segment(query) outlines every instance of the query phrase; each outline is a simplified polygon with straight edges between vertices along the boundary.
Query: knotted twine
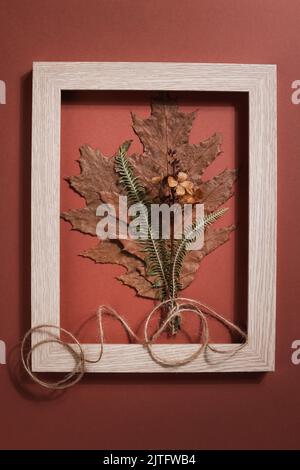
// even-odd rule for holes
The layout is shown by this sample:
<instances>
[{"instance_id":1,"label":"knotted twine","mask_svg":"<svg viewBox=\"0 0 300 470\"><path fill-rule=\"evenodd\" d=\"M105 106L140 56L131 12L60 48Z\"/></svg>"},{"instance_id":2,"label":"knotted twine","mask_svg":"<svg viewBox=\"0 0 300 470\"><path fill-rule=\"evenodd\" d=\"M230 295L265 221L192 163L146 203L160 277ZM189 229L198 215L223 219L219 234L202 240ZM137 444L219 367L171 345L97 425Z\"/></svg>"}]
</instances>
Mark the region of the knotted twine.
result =
<instances>
[{"instance_id":1,"label":"knotted twine","mask_svg":"<svg viewBox=\"0 0 300 470\"><path fill-rule=\"evenodd\" d=\"M88 320L94 317L98 318L99 338L99 344L100 348L98 357L94 359L87 358L80 342L73 334L62 327L49 324L44 324L36 326L27 331L21 343L21 361L26 371L34 382L49 389L59 390L68 388L74 385L81 380L86 371L86 365L100 362L102 358L104 350L104 340L103 315L109 315L120 321L128 335L132 339L143 345L147 350L153 361L165 367L178 367L193 362L204 350L209 349L215 353L229 355L234 354L247 344L247 335L236 325L216 312L210 307L196 300L180 297L182 298L170 299L166 300L155 306L147 316L144 327L144 335L142 340L134 333L125 319L112 308L104 305L99 306L98 310L96 315L91 316ZM188 312L193 313L199 317L200 327L199 343L197 349L189 355L183 358L175 360L169 360L162 357L154 351L153 345L167 328L169 324L175 316L181 316ZM52 382L42 380L31 370L31 360L33 351L44 344L50 343L56 343L61 345L68 350L75 360L74 368L61 379ZM243 339L242 343L228 350L220 349L210 344L209 328L207 318L213 318L222 324L232 332L236 333ZM149 324L154 314L162 307L169 305L171 307L168 315L161 325L151 337L149 335ZM35 344L26 352L26 346L33 333L47 329L48 328L58 330L58 336L49 333L50 338L41 340ZM60 338L60 333L63 333L75 343L75 348Z\"/></svg>"}]
</instances>

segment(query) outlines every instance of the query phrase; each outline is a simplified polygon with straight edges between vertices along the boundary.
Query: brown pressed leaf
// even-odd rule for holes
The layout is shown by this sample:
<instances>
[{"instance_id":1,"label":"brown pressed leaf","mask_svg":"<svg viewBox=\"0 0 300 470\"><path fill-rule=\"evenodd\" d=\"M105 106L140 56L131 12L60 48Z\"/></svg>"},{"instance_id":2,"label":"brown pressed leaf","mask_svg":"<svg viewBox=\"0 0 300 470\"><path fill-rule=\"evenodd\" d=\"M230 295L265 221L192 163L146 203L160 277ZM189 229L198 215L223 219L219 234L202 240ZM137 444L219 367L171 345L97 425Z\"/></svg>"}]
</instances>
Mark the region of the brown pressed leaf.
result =
<instances>
[{"instance_id":1,"label":"brown pressed leaf","mask_svg":"<svg viewBox=\"0 0 300 470\"><path fill-rule=\"evenodd\" d=\"M114 207L116 215L116 219L126 224L127 226L128 220L128 216L122 213L120 213L119 208L119 197L120 193L104 191L102 191L99 193L101 201L102 202L106 204L110 204Z\"/></svg>"},{"instance_id":2,"label":"brown pressed leaf","mask_svg":"<svg viewBox=\"0 0 300 470\"><path fill-rule=\"evenodd\" d=\"M71 223L73 230L77 230L84 233L96 236L96 228L97 224L102 218L101 216L97 216L96 213L97 207L102 203L110 204L114 206L116 215L116 219L123 223L126 223L127 227L127 220L119 219L119 210L118 206L119 202L119 194L115 193L116 192L111 193L106 191L101 191L99 194L99 199L92 202L84 208L78 209L73 209L61 213L61 217L65 220Z\"/></svg>"},{"instance_id":3,"label":"brown pressed leaf","mask_svg":"<svg viewBox=\"0 0 300 470\"><path fill-rule=\"evenodd\" d=\"M142 260L144 260L146 255L141 244L137 240L129 239L121 239L120 241L123 246L125 250L125 251Z\"/></svg>"},{"instance_id":4,"label":"brown pressed leaf","mask_svg":"<svg viewBox=\"0 0 300 470\"><path fill-rule=\"evenodd\" d=\"M236 176L235 170L225 170L219 175L208 181L203 181L201 178L206 169L220 154L221 136L216 133L206 140L197 144L189 144L189 136L196 114L181 112L176 103L168 99L152 102L150 118L142 119L132 114L133 127L143 146L143 154L126 155L134 170L134 174L146 189L149 200L162 203L161 198L171 198L171 190L166 182L171 175L176 183L177 193L181 193L182 203L204 203L206 214L214 211L231 197ZM128 217L120 219L118 208L118 196L122 193L114 167L115 159L103 155L99 150L83 145L80 149L80 174L68 178L71 187L86 199L86 207L82 209L73 209L62 213L62 218L71 223L73 229L96 237L96 225L102 218L96 215L96 209L100 203L112 204L115 208L117 221L127 225ZM108 240L100 242L94 247L89 249L82 254L98 263L112 263L124 266L128 271L118 278L122 283L134 288L139 296L151 298L156 298L157 292L152 283L157 280L146 275L145 264L145 253L137 240L125 239L127 240ZM182 272L182 284L185 288L193 279L202 259L209 253L228 240L233 226L216 230L210 229L206 231L205 245L201 250L188 252ZM128 147L131 141L127 141Z\"/></svg>"},{"instance_id":5,"label":"brown pressed leaf","mask_svg":"<svg viewBox=\"0 0 300 470\"><path fill-rule=\"evenodd\" d=\"M135 170L135 174L139 179L147 188L148 192L149 192L153 189L157 191L156 185L152 181L153 178L155 178L162 173L162 169L158 163L153 159L147 157L144 153L143 155L139 154L132 154L127 157L132 166ZM166 157L165 159L163 172L166 173L167 164L166 163Z\"/></svg>"},{"instance_id":6,"label":"brown pressed leaf","mask_svg":"<svg viewBox=\"0 0 300 470\"><path fill-rule=\"evenodd\" d=\"M183 266L180 279L182 290L189 286L194 279L197 271L201 262L203 258L223 244L229 240L230 233L236 228L232 225L227 227L216 229L209 227L205 232L204 245L201 250L192 250L187 253Z\"/></svg>"},{"instance_id":7,"label":"brown pressed leaf","mask_svg":"<svg viewBox=\"0 0 300 470\"><path fill-rule=\"evenodd\" d=\"M144 148L144 154L149 157L152 161L151 165L155 165L155 173L151 176L156 176L160 174L166 175L168 170L167 161L169 150L176 150L183 145L188 143L189 136L195 116L195 112L189 113L184 113L179 110L177 104L173 102L163 103L165 102L153 102L151 108L151 116L146 119L142 119L132 114L133 127L141 142ZM147 162L148 168L151 164Z\"/></svg>"},{"instance_id":8,"label":"brown pressed leaf","mask_svg":"<svg viewBox=\"0 0 300 470\"><path fill-rule=\"evenodd\" d=\"M138 295L152 299L157 298L157 289L154 289L152 283L145 278L145 264L121 248L118 242L106 240L100 242L95 246L82 253L81 256L89 258L93 260L97 263L108 264L118 264L126 268L127 272L121 275L117 278L119 280L124 284L134 289Z\"/></svg>"},{"instance_id":9,"label":"brown pressed leaf","mask_svg":"<svg viewBox=\"0 0 300 470\"><path fill-rule=\"evenodd\" d=\"M203 174L205 170L216 158L221 152L220 147L222 140L221 134L216 133L206 140L198 144L187 144L179 148L176 154L176 158L180 161L181 168L189 174L191 179L198 178Z\"/></svg>"},{"instance_id":10,"label":"brown pressed leaf","mask_svg":"<svg viewBox=\"0 0 300 470\"><path fill-rule=\"evenodd\" d=\"M110 158L103 155L98 149L94 149L87 145L83 145L80 149L80 157L79 161L81 172L79 176L73 176L68 178L71 187L82 196L83 196L88 204L93 202L99 200L99 191L120 192L120 188L118 186L118 178L114 170L114 158Z\"/></svg>"},{"instance_id":11,"label":"brown pressed leaf","mask_svg":"<svg viewBox=\"0 0 300 470\"><path fill-rule=\"evenodd\" d=\"M141 261L122 250L119 241L107 240L99 241L97 245L81 253L81 256L89 258L93 260L97 263L107 264L118 264L124 266L129 270L138 268L137 266L141 265Z\"/></svg>"},{"instance_id":12,"label":"brown pressed leaf","mask_svg":"<svg viewBox=\"0 0 300 470\"><path fill-rule=\"evenodd\" d=\"M99 191L99 196L102 202L107 204L111 204L118 210L120 192L103 191Z\"/></svg>"},{"instance_id":13,"label":"brown pressed leaf","mask_svg":"<svg viewBox=\"0 0 300 470\"><path fill-rule=\"evenodd\" d=\"M118 278L123 284L133 288L139 296L151 299L157 299L158 295L157 289L153 288L152 283L150 282L142 275L137 271L132 271L124 274L118 277Z\"/></svg>"},{"instance_id":14,"label":"brown pressed leaf","mask_svg":"<svg viewBox=\"0 0 300 470\"><path fill-rule=\"evenodd\" d=\"M73 230L77 230L83 233L95 236L96 234L96 225L100 219L96 215L96 210L93 206L89 206L81 209L72 209L68 211L61 213L61 217L65 220L71 223Z\"/></svg>"},{"instance_id":15,"label":"brown pressed leaf","mask_svg":"<svg viewBox=\"0 0 300 470\"><path fill-rule=\"evenodd\" d=\"M237 177L237 171L233 169L226 169L220 174L208 181L201 184L200 189L202 193L202 196L199 202L204 204L204 208L206 213L210 213L214 211L228 200L233 195L234 191L233 187L235 181Z\"/></svg>"}]
</instances>

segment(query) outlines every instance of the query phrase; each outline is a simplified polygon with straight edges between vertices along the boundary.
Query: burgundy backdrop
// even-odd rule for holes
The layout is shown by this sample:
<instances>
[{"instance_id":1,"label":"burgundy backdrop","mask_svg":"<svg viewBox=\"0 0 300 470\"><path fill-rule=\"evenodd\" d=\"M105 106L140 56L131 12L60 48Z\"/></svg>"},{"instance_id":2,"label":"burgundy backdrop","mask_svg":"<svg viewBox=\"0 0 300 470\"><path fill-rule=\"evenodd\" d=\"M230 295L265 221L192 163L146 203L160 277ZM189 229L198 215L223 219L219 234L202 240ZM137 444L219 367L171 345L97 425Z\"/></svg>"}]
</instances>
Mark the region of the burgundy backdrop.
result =
<instances>
[{"instance_id":1,"label":"burgundy backdrop","mask_svg":"<svg viewBox=\"0 0 300 470\"><path fill-rule=\"evenodd\" d=\"M1 284L0 339L6 341L8 352L7 365L0 365L0 448L50 449L61 448L125 448L198 448L202 449L233 448L299 448L300 400L300 368L291 363L291 342L300 338L299 291L299 210L300 186L298 182L300 166L299 108L291 103L291 82L300 78L300 57L298 53L300 6L298 0L241 0L164 0L94 0L34 1L0 0L0 79L7 83L7 105L0 105L1 170L0 175L1 200ZM278 66L278 269L276 373L261 374L175 375L111 375L86 377L80 385L61 395L50 395L29 382L19 370L16 343L29 325L30 309L30 175L31 77L32 61L51 61L166 61L199 62L274 63Z\"/></svg>"}]
</instances>

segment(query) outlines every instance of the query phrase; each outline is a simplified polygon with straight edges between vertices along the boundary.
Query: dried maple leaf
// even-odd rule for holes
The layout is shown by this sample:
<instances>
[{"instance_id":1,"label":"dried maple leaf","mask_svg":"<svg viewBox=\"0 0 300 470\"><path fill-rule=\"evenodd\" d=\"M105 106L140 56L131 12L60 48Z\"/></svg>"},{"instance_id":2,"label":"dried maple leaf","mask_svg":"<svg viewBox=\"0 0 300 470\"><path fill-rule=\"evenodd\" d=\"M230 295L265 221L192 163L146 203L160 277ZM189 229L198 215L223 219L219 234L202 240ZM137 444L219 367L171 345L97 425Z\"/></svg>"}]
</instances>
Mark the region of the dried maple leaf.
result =
<instances>
[{"instance_id":1,"label":"dried maple leaf","mask_svg":"<svg viewBox=\"0 0 300 470\"><path fill-rule=\"evenodd\" d=\"M205 237L205 241L204 245L201 250L191 250L187 253L181 274L180 279L182 290L189 286L194 279L200 264L204 257L229 240L230 234L235 228L234 224L229 226L224 228L214 229L210 227L206 230Z\"/></svg>"},{"instance_id":2,"label":"dried maple leaf","mask_svg":"<svg viewBox=\"0 0 300 470\"><path fill-rule=\"evenodd\" d=\"M80 209L72 209L68 211L61 213L61 217L72 224L72 228L83 233L88 234L95 236L96 234L96 226L100 218L96 216L96 208L101 203L99 199L96 204L94 202L88 206L84 208Z\"/></svg>"},{"instance_id":3,"label":"dried maple leaf","mask_svg":"<svg viewBox=\"0 0 300 470\"><path fill-rule=\"evenodd\" d=\"M67 178L72 188L82 196L84 197L88 206L95 201L99 201L99 191L119 192L117 176L114 171L114 160L103 155L98 149L94 150L89 145L83 145L80 149L80 156L79 163L81 171L80 175Z\"/></svg>"},{"instance_id":4,"label":"dried maple leaf","mask_svg":"<svg viewBox=\"0 0 300 470\"><path fill-rule=\"evenodd\" d=\"M176 155L180 162L183 170L187 173L194 179L198 180L198 179L204 172L207 167L215 160L217 156L221 154L220 146L222 141L221 134L215 133L208 139L197 144L188 144L183 145L177 150Z\"/></svg>"},{"instance_id":5,"label":"dried maple leaf","mask_svg":"<svg viewBox=\"0 0 300 470\"><path fill-rule=\"evenodd\" d=\"M225 169L222 173L210 180L199 185L202 195L199 202L204 204L205 212L210 213L214 211L227 201L233 194L234 191L233 188L234 183L237 177L237 171L234 169L231 170Z\"/></svg>"},{"instance_id":6,"label":"dried maple leaf","mask_svg":"<svg viewBox=\"0 0 300 470\"><path fill-rule=\"evenodd\" d=\"M168 157L168 153L169 149L179 149L184 145L188 143L189 136L196 113L186 113L180 112L177 105L171 102L167 103L158 101L152 103L151 110L151 116L146 119L141 119L132 113L133 128L144 147L144 154L151 159L156 168L163 172L167 172L166 164ZM157 176L157 173L152 176Z\"/></svg>"},{"instance_id":7,"label":"dried maple leaf","mask_svg":"<svg viewBox=\"0 0 300 470\"><path fill-rule=\"evenodd\" d=\"M83 233L96 236L96 226L100 219L96 214L96 209L102 202L112 204L117 207L120 190L118 183L118 178L114 170L114 158L104 156L98 149L93 149L87 145L83 145L80 149L80 156L79 163L81 171L80 175L66 178L71 187L83 197L85 198L87 206L81 209L72 209L61 214L62 218L71 223L73 230L77 230ZM157 292L153 287L151 282L145 278L145 265L137 246L130 251L139 251L140 259L123 250L119 242L111 240L106 240L100 242L94 247L80 254L91 259L98 263L105 263L118 264L124 266L128 272L120 277L120 280L136 290L137 294L151 298L155 298ZM130 242L130 240L124 240L124 242ZM135 272L135 277L131 274ZM135 245L133 241L131 245Z\"/></svg>"},{"instance_id":8,"label":"dried maple leaf","mask_svg":"<svg viewBox=\"0 0 300 470\"><path fill-rule=\"evenodd\" d=\"M97 263L106 264L117 264L127 268L127 273L120 275L118 278L122 283L135 289L136 293L141 296L153 299L157 298L157 290L153 288L153 285L151 281L146 279L145 274L145 266L143 262L134 256L123 250L121 245L116 241L105 240L101 241L95 246L82 253L81 256L91 259Z\"/></svg>"},{"instance_id":9,"label":"dried maple leaf","mask_svg":"<svg viewBox=\"0 0 300 470\"><path fill-rule=\"evenodd\" d=\"M221 137L217 133L199 144L189 144L189 137L196 113L185 113L180 111L176 103L166 98L152 103L150 117L142 119L132 113L133 128L143 146L143 154L128 155L128 160L134 169L135 175L145 187L152 200L160 201L162 194L161 187L154 182L159 174L161 182L175 171L185 172L195 188L195 194L201 195L198 202L205 204L205 213L211 213L229 199L233 193L233 187L236 176L236 170L225 170L210 180L204 182L201 178L206 169L220 154ZM68 178L71 187L85 199L86 207L82 209L74 209L62 213L62 218L71 223L73 229L96 237L96 227L100 217L96 216L96 209L101 202L112 204L117 208L118 196L122 192L115 169L115 159L103 155L98 149L94 150L89 145L83 145L80 149L80 174ZM145 254L137 240L126 239L117 241L113 240L102 241L82 254L98 263L113 263L126 267L127 272L118 278L122 283L134 288L139 296L153 298L158 294L153 285L156 279L146 274ZM215 230L211 228L205 231L205 241L202 249L188 252L184 261L181 277L182 288L187 287L193 280L203 258L228 240L233 226ZM129 223L124 218L122 223Z\"/></svg>"},{"instance_id":10,"label":"dried maple leaf","mask_svg":"<svg viewBox=\"0 0 300 470\"><path fill-rule=\"evenodd\" d=\"M121 281L123 284L134 288L137 294L141 297L152 299L158 299L158 292L153 287L152 283L137 271L130 271L116 278Z\"/></svg>"}]
</instances>

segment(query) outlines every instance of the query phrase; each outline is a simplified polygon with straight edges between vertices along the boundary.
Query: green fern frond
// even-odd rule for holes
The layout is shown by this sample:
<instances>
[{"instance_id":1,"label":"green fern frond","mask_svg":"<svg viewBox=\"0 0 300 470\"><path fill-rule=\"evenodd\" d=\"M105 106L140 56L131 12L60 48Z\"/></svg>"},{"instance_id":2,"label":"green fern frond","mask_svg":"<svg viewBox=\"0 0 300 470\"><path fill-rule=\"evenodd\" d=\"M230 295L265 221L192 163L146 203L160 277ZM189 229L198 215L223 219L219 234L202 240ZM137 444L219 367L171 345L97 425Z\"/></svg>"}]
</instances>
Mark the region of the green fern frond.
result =
<instances>
[{"instance_id":1,"label":"green fern frond","mask_svg":"<svg viewBox=\"0 0 300 470\"><path fill-rule=\"evenodd\" d=\"M125 143L119 148L119 152L115 158L115 169L119 176L119 181L126 193L130 204L139 204L143 205L144 209L140 214L142 218L141 227L144 233L147 233L147 238L138 240L143 246L143 250L146 254L145 260L146 264L146 271L148 276L154 277L153 287L159 289L161 300L168 298L175 299L177 292L181 289L180 282L180 277L188 247L193 241L207 226L212 224L225 213L228 209L220 209L197 221L186 229L182 239L175 244L175 250L171 260L170 252L166 248L166 240L160 239L156 239L153 234L150 215L150 202L146 196L146 192L139 179L135 176L134 171L126 156L129 144Z\"/></svg>"},{"instance_id":2,"label":"green fern frond","mask_svg":"<svg viewBox=\"0 0 300 470\"><path fill-rule=\"evenodd\" d=\"M172 265L171 286L170 292L171 294L171 298L175 298L177 291L181 289L180 280L180 276L182 269L188 246L192 243L196 236L198 236L207 226L212 224L224 214L228 209L224 208L210 214L206 217L202 218L187 228L183 237L177 245Z\"/></svg>"},{"instance_id":3,"label":"green fern frond","mask_svg":"<svg viewBox=\"0 0 300 470\"><path fill-rule=\"evenodd\" d=\"M115 169L119 176L119 181L126 192L130 204L142 204L145 209L141 214L143 228L147 234L147 239L138 239L144 246L144 250L147 254L146 258L147 274L150 276L156 276L154 287L160 289L160 295L162 299L166 298L169 292L168 277L166 271L165 259L167 255L164 244L164 240L158 240L154 238L150 217L150 204L146 197L146 192L138 178L134 175L134 171L127 158L126 157L126 153L128 149L128 143L122 145L115 159Z\"/></svg>"}]
</instances>

